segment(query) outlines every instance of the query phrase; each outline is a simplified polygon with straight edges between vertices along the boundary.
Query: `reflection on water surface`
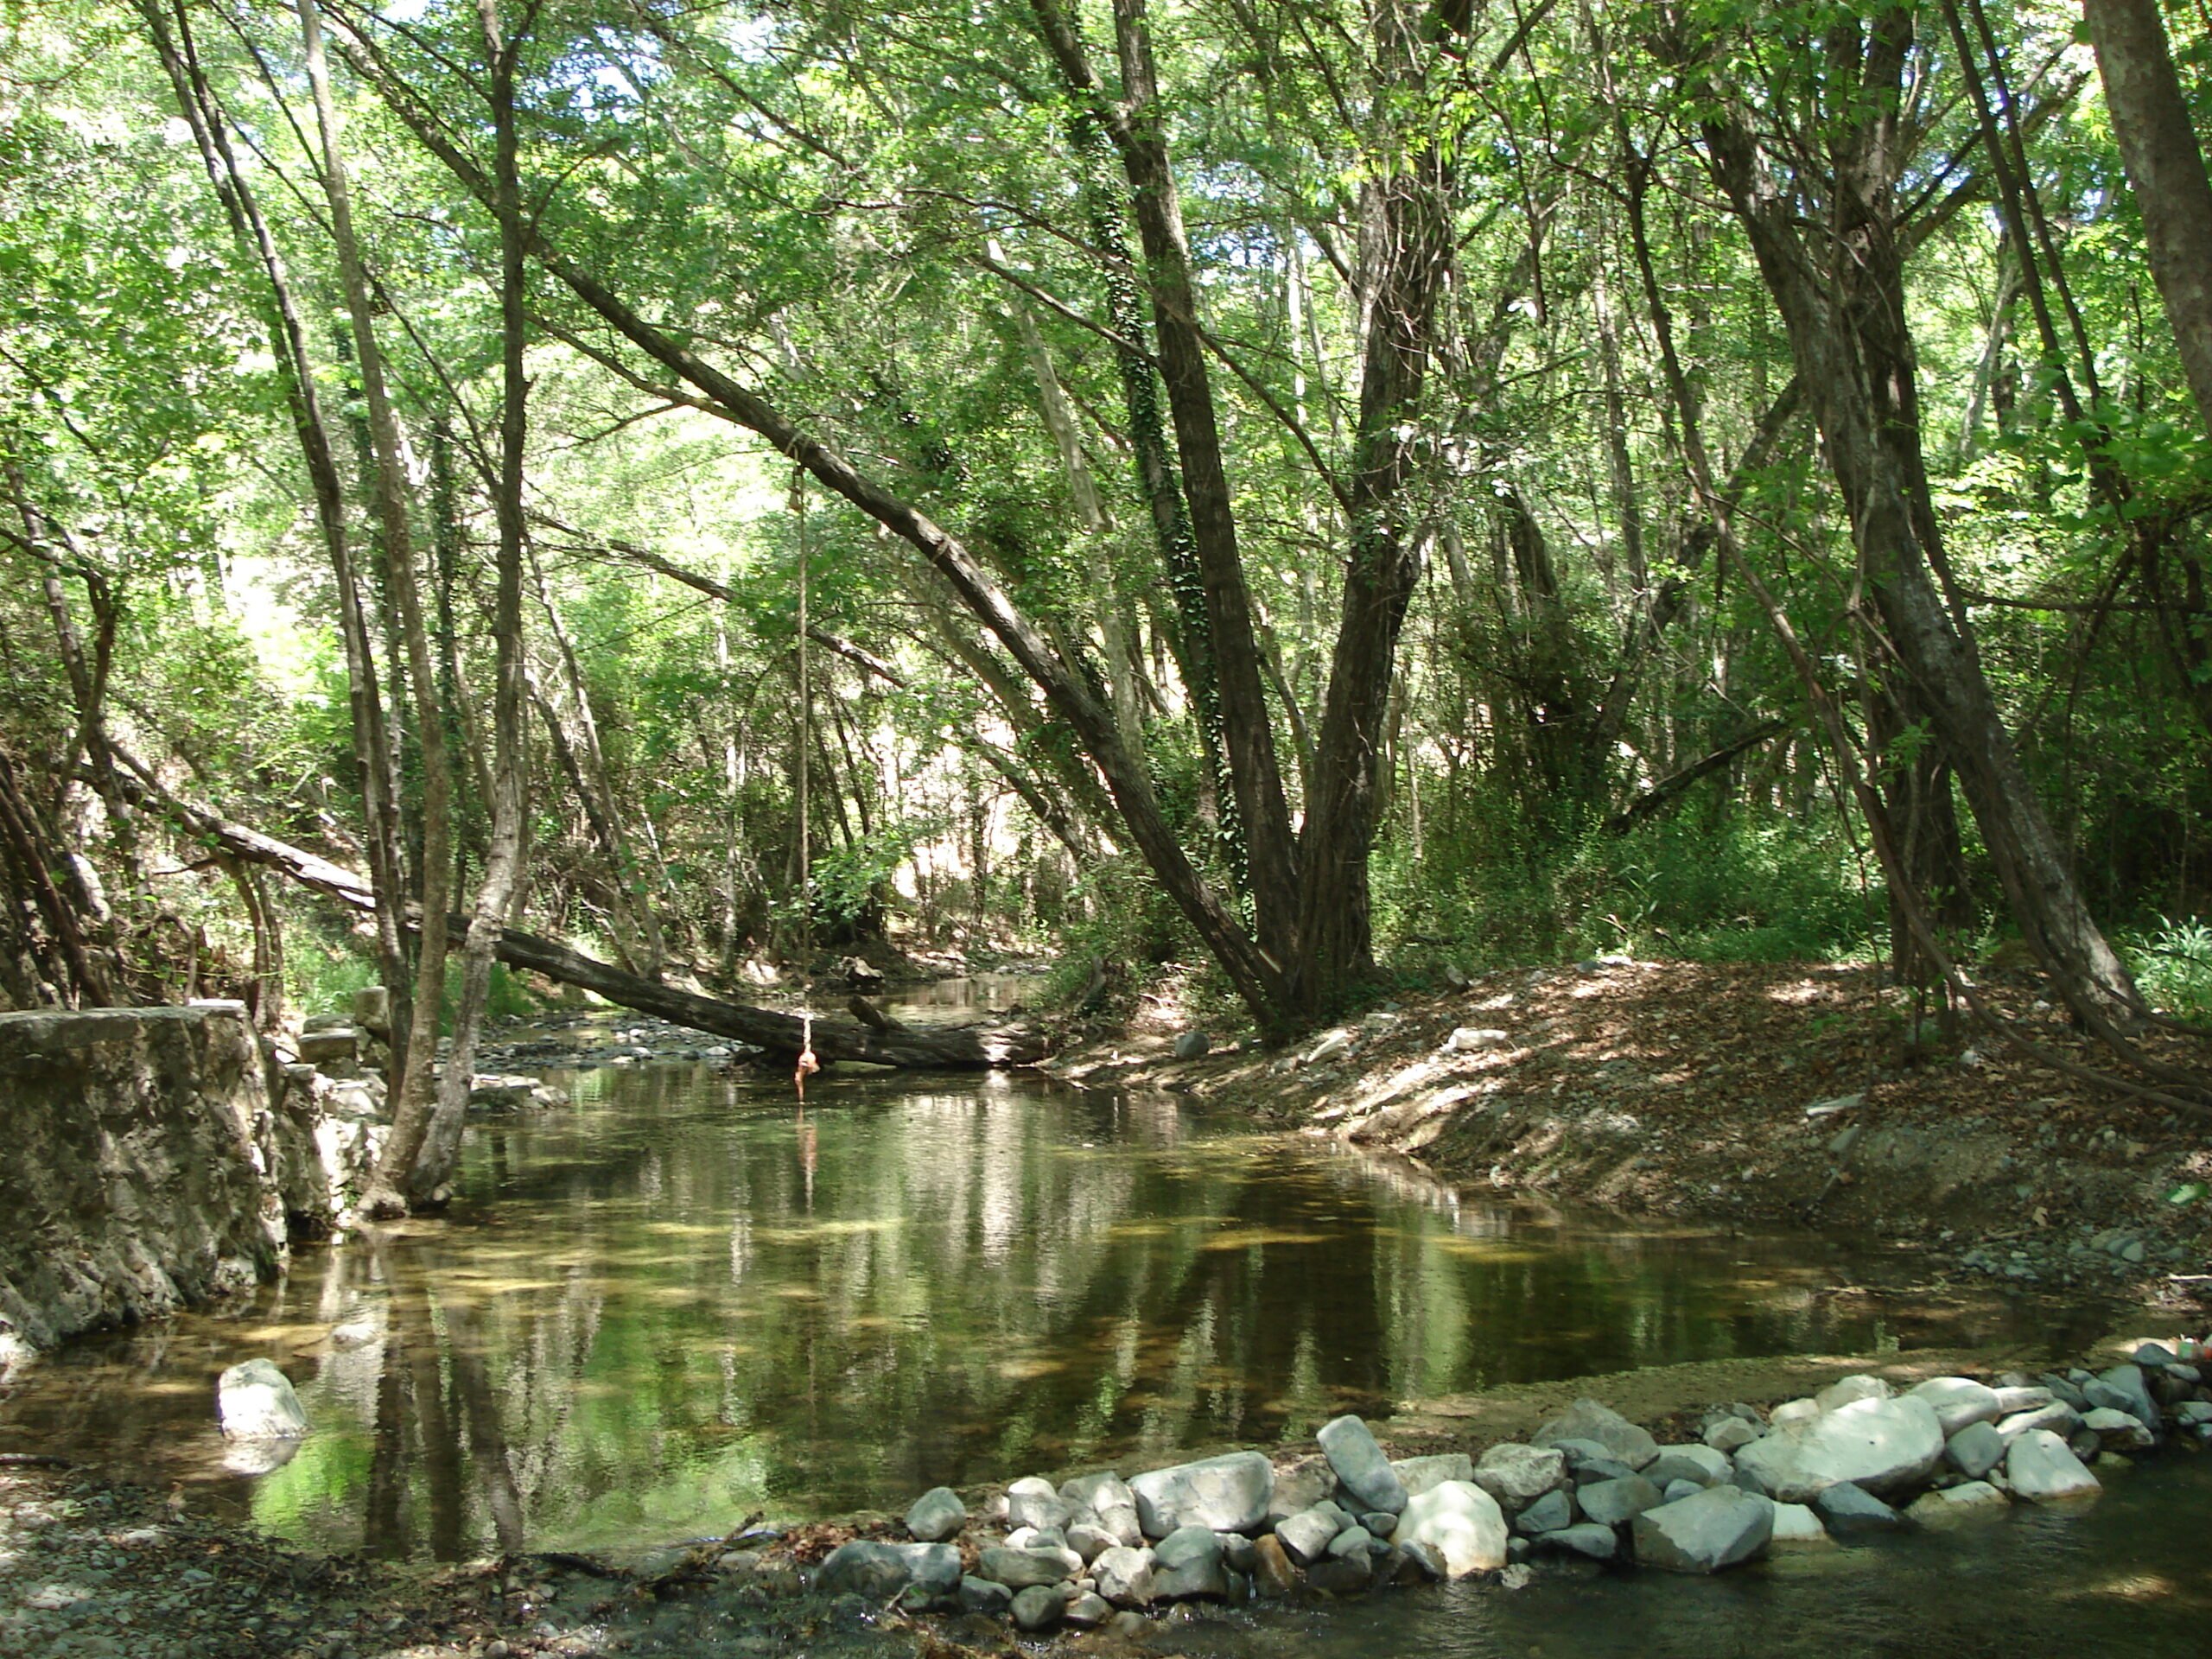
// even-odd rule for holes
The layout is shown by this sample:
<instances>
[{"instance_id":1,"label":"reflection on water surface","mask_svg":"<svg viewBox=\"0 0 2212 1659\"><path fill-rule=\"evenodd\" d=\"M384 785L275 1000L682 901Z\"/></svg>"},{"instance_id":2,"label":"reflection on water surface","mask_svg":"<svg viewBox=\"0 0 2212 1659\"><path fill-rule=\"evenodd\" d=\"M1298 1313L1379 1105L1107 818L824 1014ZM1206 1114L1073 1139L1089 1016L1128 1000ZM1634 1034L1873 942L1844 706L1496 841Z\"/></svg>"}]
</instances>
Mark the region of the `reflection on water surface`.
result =
<instances>
[{"instance_id":1,"label":"reflection on water surface","mask_svg":"<svg viewBox=\"0 0 2212 1659\"><path fill-rule=\"evenodd\" d=\"M1426 1179L1306 1141L1254 1138L1169 1098L1084 1094L1029 1078L859 1077L817 1082L803 1122L781 1084L667 1064L570 1077L571 1107L474 1128L452 1220L308 1255L241 1318L191 1317L78 1344L45 1363L0 1411L0 1449L53 1449L193 1489L302 1541L451 1560L513 1546L575 1548L718 1533L756 1509L785 1519L904 1503L919 1490L1089 1463L1134 1466L1192 1446L1298 1438L1347 1408L1378 1415L1405 1397L1682 1360L2000 1338L2034 1325L2000 1302L1940 1311L1824 1292L1850 1276L1837 1247L1810 1236L1746 1237L1460 1201ZM257 1352L275 1355L297 1382L316 1431L285 1465L252 1479L226 1469L211 1405L219 1369Z\"/></svg>"}]
</instances>

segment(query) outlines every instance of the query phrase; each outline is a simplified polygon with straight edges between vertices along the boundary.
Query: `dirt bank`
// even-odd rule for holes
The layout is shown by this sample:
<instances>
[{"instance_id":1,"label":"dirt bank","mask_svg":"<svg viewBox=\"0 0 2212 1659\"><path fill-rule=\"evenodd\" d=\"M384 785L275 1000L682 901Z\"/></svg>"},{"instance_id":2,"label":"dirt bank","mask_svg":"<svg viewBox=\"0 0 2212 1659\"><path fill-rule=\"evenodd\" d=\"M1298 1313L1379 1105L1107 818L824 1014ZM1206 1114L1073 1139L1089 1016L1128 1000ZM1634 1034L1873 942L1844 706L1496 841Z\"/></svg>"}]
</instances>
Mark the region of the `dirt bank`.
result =
<instances>
[{"instance_id":1,"label":"dirt bank","mask_svg":"<svg viewBox=\"0 0 2212 1659\"><path fill-rule=\"evenodd\" d=\"M2186 1307L2200 1306L2212 1268L2212 1124L2073 1080L1964 1026L1948 1035L1927 1019L1916 1029L1867 969L1638 962L1611 957L1554 969L1486 975L1466 988L1405 998L1281 1052L1247 1045L1191 1061L1173 1058L1173 1039L1192 1027L1172 997L1149 1000L1132 1028L1064 1055L1057 1074L1099 1087L1159 1088L1230 1103L1283 1126L1408 1156L1464 1187L1600 1204L1626 1211L1805 1224L1927 1247L1944 1270ZM2095 1060L2025 978L1993 977L1985 990L2055 1051Z\"/></svg>"}]
</instances>

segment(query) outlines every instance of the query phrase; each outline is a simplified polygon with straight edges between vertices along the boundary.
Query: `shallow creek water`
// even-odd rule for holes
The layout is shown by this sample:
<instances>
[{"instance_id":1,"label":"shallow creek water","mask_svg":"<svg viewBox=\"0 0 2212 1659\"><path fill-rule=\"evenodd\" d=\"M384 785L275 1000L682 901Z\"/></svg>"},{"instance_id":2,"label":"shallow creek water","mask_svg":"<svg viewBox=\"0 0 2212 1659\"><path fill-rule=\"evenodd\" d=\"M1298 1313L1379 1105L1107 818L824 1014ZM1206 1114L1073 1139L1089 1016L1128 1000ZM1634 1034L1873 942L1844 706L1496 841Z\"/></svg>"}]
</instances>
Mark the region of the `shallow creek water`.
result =
<instances>
[{"instance_id":1,"label":"shallow creek water","mask_svg":"<svg viewBox=\"0 0 2212 1659\"><path fill-rule=\"evenodd\" d=\"M165 1484L304 1542L418 1559L652 1542L722 1531L755 1510L785 1521L904 1504L920 1490L1084 1465L1144 1467L1193 1447L1300 1438L1344 1409L1384 1416L1400 1399L1676 1361L2043 1338L2065 1346L2047 1308L1834 1294L1867 1265L1835 1242L1808 1234L1745 1235L1469 1200L1416 1173L1308 1141L1258 1136L1172 1096L1084 1093L1020 1076L823 1077L800 1118L785 1079L663 1063L554 1076L569 1105L473 1127L452 1217L301 1255L289 1278L230 1316L192 1316L75 1344L42 1363L0 1410L0 1450L58 1452ZM216 1373L254 1354L274 1356L296 1381L315 1432L274 1470L228 1467L212 1410Z\"/></svg>"}]
</instances>

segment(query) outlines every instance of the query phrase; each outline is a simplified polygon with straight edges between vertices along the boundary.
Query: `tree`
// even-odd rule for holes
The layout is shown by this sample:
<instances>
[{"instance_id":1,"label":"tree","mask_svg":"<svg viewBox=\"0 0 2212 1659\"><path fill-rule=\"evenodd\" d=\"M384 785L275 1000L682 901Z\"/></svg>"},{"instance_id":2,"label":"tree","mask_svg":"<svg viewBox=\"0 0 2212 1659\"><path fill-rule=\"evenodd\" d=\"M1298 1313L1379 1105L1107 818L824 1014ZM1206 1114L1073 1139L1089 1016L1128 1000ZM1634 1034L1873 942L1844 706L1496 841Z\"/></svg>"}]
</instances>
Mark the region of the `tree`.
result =
<instances>
[{"instance_id":1,"label":"tree","mask_svg":"<svg viewBox=\"0 0 2212 1659\"><path fill-rule=\"evenodd\" d=\"M2212 183L2174 65L2157 0L2082 0L2115 135L2142 214L2150 262L2204 429L2212 435Z\"/></svg>"}]
</instances>

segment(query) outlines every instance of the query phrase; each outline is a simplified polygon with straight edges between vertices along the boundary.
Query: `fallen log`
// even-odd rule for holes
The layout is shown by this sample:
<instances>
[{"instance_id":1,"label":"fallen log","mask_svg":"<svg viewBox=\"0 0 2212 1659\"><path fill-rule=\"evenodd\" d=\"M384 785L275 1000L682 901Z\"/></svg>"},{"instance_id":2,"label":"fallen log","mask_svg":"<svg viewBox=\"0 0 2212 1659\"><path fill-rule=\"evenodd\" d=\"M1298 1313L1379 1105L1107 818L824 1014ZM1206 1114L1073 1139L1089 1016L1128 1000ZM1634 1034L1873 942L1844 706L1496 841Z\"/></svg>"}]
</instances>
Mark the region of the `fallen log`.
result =
<instances>
[{"instance_id":1,"label":"fallen log","mask_svg":"<svg viewBox=\"0 0 2212 1659\"><path fill-rule=\"evenodd\" d=\"M806 1026L800 1015L723 1001L647 980L518 929L504 929L495 949L498 961L594 993L611 1002L685 1027L752 1045L779 1057L797 1057ZM902 1025L878 1014L880 1023L820 1017L811 1021L811 1046L820 1062L857 1061L909 1069L977 1069L1034 1064L1048 1052L1041 1034L1020 1027L919 1027ZM357 912L371 912L374 906L367 881L350 869L226 818L213 810L175 795L126 756L130 772L118 776L136 804L169 819L202 844L271 869Z\"/></svg>"}]
</instances>

